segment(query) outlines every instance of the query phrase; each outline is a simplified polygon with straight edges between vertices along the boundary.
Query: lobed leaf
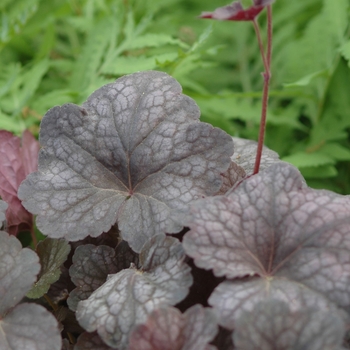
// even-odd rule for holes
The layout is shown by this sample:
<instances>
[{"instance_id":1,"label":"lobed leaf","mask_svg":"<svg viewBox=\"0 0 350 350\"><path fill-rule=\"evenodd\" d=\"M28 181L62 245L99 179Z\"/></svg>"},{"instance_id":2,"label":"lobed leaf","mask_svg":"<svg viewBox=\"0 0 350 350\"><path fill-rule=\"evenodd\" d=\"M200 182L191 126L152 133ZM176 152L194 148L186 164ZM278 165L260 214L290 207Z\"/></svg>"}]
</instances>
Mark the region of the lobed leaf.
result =
<instances>
[{"instance_id":1,"label":"lobed leaf","mask_svg":"<svg viewBox=\"0 0 350 350\"><path fill-rule=\"evenodd\" d=\"M39 259L35 252L27 248L22 249L20 241L16 238L7 234L6 232L0 231L0 317L4 316L11 308L21 301L30 288L32 284L36 281L36 277L40 270Z\"/></svg>"},{"instance_id":2,"label":"lobed leaf","mask_svg":"<svg viewBox=\"0 0 350 350\"><path fill-rule=\"evenodd\" d=\"M138 255L132 252L126 242L121 242L118 246L116 250L108 246L102 245L96 246L89 244L78 247L75 251L73 257L73 263L69 269L69 273L73 283L78 287L70 292L67 302L71 310L76 311L77 307L79 301L87 299L90 295L106 281L108 275L116 273L126 268L129 268L131 263L138 265Z\"/></svg>"},{"instance_id":3,"label":"lobed leaf","mask_svg":"<svg viewBox=\"0 0 350 350\"><path fill-rule=\"evenodd\" d=\"M24 303L17 306L8 313L4 318L0 319L0 349L5 350L29 349L46 350L61 350L62 341L58 327L57 321L53 315L43 307L35 304Z\"/></svg>"},{"instance_id":4,"label":"lobed leaf","mask_svg":"<svg viewBox=\"0 0 350 350\"><path fill-rule=\"evenodd\" d=\"M198 201L192 205L188 224L191 229L184 237L183 243L186 253L194 258L196 266L208 269L212 268L216 276L224 276L231 279L220 284L214 291L209 300L210 305L214 306L220 318L220 324L230 329L234 326L234 322L244 310L251 310L258 301L274 298L289 302L293 311L300 309L303 305L316 307L320 310L339 307L347 308L350 304L350 286L348 282L350 274L350 235L350 198L323 190L314 190L307 187L299 172L293 167L285 163L278 163L243 181L230 195L208 198Z\"/></svg>"},{"instance_id":5,"label":"lobed leaf","mask_svg":"<svg viewBox=\"0 0 350 350\"><path fill-rule=\"evenodd\" d=\"M39 243L36 249L36 252L40 258L41 270L39 274L37 282L33 285L31 289L26 295L29 298L34 298L34 299L42 297L49 289L51 285L58 280L61 274L60 266L66 261L71 248L68 242L63 239L53 239L48 237Z\"/></svg>"},{"instance_id":6,"label":"lobed leaf","mask_svg":"<svg viewBox=\"0 0 350 350\"><path fill-rule=\"evenodd\" d=\"M39 155L39 171L29 176L20 187L19 195L28 210L38 215L37 224L42 232L54 238L63 237L75 241L90 235L95 237L106 231L117 222L122 237L138 253L148 238L165 231L172 233L179 232L182 228L168 217L171 210L184 210L191 200L216 193L220 189L222 182L220 176L229 166L233 148L231 137L220 130L199 121L199 110L194 101L181 93L181 86L164 72L148 71L125 76L95 91L81 107L71 104L52 108L41 121L40 142L43 147Z\"/></svg>"},{"instance_id":7,"label":"lobed leaf","mask_svg":"<svg viewBox=\"0 0 350 350\"><path fill-rule=\"evenodd\" d=\"M251 311L245 312L238 318L233 335L235 346L238 350L249 350L253 349L268 350L298 350L302 349L315 350L323 349L326 350L343 350L342 343L345 333L345 327L344 322L337 313L306 308L298 311L292 312L286 303L276 300L258 303Z\"/></svg>"},{"instance_id":8,"label":"lobed leaf","mask_svg":"<svg viewBox=\"0 0 350 350\"><path fill-rule=\"evenodd\" d=\"M142 268L138 270L133 266L110 276L102 286L92 293L88 299L80 302L77 309L77 319L83 328L89 332L96 331L107 345L123 349L127 346L129 333L134 326L145 321L148 315L155 309L164 305L173 305L184 299L187 294L192 281L190 269L184 262L185 255L181 244L177 239L160 234L149 240L144 246L140 254L140 261Z\"/></svg>"},{"instance_id":9,"label":"lobed leaf","mask_svg":"<svg viewBox=\"0 0 350 350\"><path fill-rule=\"evenodd\" d=\"M189 309L183 314L177 309L172 307L164 307L154 310L148 317L146 322L135 327L130 336L129 350L171 350L173 349L190 350L194 349L199 350L214 350L217 348L208 344L215 336L218 330L216 319L211 309L206 309L197 304Z\"/></svg>"}]
</instances>

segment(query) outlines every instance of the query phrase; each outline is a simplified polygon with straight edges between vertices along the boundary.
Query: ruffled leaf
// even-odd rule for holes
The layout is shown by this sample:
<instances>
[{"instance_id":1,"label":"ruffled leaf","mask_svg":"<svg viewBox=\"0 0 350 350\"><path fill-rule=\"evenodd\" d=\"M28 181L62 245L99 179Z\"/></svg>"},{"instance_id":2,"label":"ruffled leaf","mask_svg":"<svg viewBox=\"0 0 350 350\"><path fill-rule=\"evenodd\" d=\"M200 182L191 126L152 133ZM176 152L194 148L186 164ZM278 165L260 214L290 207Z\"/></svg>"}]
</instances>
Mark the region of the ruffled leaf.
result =
<instances>
[{"instance_id":1,"label":"ruffled leaf","mask_svg":"<svg viewBox=\"0 0 350 350\"><path fill-rule=\"evenodd\" d=\"M61 350L62 339L61 338L57 322L54 316L43 307L35 304L24 303L17 306L8 313L5 317L0 320L0 348L3 350L31 349L50 350Z\"/></svg>"},{"instance_id":2,"label":"ruffled leaf","mask_svg":"<svg viewBox=\"0 0 350 350\"><path fill-rule=\"evenodd\" d=\"M221 130L199 121L199 109L193 100L181 93L181 86L172 78L163 72L149 71L125 76L95 91L81 107L71 104L55 107L48 111L41 123L40 142L43 147L39 156L39 171L29 176L20 187L19 194L24 206L31 212L38 215L36 224L43 233L55 238L63 237L75 241L90 235L95 237L108 230L116 221L123 237L137 253L149 237L165 231L172 233L178 232L183 228L168 218L171 209L186 210L188 203L195 199L218 192L222 183L221 174L227 170L233 150L232 138Z\"/></svg>"},{"instance_id":3,"label":"ruffled leaf","mask_svg":"<svg viewBox=\"0 0 350 350\"><path fill-rule=\"evenodd\" d=\"M92 293L94 291L102 285L110 274L114 274L126 268L129 268L131 263L138 265L138 254L133 253L126 242L121 242L118 246L116 250L108 246L103 245L95 246L90 244L79 246L75 251L73 258L73 263L69 270L70 275L73 282L77 287L70 294L67 302L71 310L76 311L77 307L79 301L87 299Z\"/></svg>"},{"instance_id":4,"label":"ruffled leaf","mask_svg":"<svg viewBox=\"0 0 350 350\"><path fill-rule=\"evenodd\" d=\"M199 305L195 305L189 309L183 314L177 309L172 307L166 307L157 309L150 314L145 323L137 326L130 335L130 341L129 350L171 350L175 349L182 350L214 350L217 348L208 344L215 336L218 332L218 328L214 314L210 309L206 309Z\"/></svg>"},{"instance_id":5,"label":"ruffled leaf","mask_svg":"<svg viewBox=\"0 0 350 350\"><path fill-rule=\"evenodd\" d=\"M38 244L36 251L40 259L41 269L37 282L33 286L26 296L34 299L42 297L49 289L51 285L59 279L61 272L60 267L66 260L71 249L69 243L63 239L55 239L47 238Z\"/></svg>"},{"instance_id":6,"label":"ruffled leaf","mask_svg":"<svg viewBox=\"0 0 350 350\"><path fill-rule=\"evenodd\" d=\"M345 335L345 325L338 313L334 313L327 311L319 311L314 309L306 308L298 311L292 312L286 303L277 300L273 300L269 302L262 302L256 305L252 311L244 312L241 317L237 320L233 337L237 350L249 350L253 349L268 350L298 350L302 349L313 350L325 349L332 350L343 350L342 341Z\"/></svg>"},{"instance_id":7,"label":"ruffled leaf","mask_svg":"<svg viewBox=\"0 0 350 350\"><path fill-rule=\"evenodd\" d=\"M350 286L348 282L350 274L350 197L340 195L324 190L314 190L307 187L299 172L288 164L278 163L245 180L230 195L207 198L193 204L188 224L191 229L184 237L183 244L187 254L193 257L197 266L208 269L213 269L215 275L235 279L221 283L214 291L209 300L210 305L214 306L220 318L220 324L228 328L233 328L235 320L243 310L250 310L258 301L274 298L289 302L293 312L305 305L320 308L350 307Z\"/></svg>"},{"instance_id":8,"label":"ruffled leaf","mask_svg":"<svg viewBox=\"0 0 350 350\"><path fill-rule=\"evenodd\" d=\"M23 249L19 240L13 236L8 235L6 232L0 231L0 312L0 317L6 314L7 311L21 301L32 285L35 281L40 269L39 259L36 253L27 248Z\"/></svg>"},{"instance_id":9,"label":"ruffled leaf","mask_svg":"<svg viewBox=\"0 0 350 350\"><path fill-rule=\"evenodd\" d=\"M148 315L155 309L164 305L174 305L185 298L192 283L192 279L189 266L184 263L185 255L181 244L177 239L160 234L149 240L144 246L140 255L140 262L142 266L139 270L133 267L121 271L114 275L110 275L108 280L87 299L79 303L77 311L77 318L82 327L89 332L96 330L102 339L110 346L123 349L127 346L129 333L133 326L146 321Z\"/></svg>"}]
</instances>

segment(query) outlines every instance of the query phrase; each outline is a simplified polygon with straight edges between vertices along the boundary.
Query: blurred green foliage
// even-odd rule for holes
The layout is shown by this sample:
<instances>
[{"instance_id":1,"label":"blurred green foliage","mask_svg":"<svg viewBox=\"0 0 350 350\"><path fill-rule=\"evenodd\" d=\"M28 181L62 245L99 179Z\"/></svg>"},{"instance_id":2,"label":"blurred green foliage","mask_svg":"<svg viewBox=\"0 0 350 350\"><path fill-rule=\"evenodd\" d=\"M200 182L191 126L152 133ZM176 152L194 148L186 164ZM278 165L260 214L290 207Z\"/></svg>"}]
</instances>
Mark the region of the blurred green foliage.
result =
<instances>
[{"instance_id":1,"label":"blurred green foliage","mask_svg":"<svg viewBox=\"0 0 350 350\"><path fill-rule=\"evenodd\" d=\"M53 106L69 102L81 104L92 91L122 75L142 70L155 69L168 72L182 84L185 93L195 99L201 109L202 120L220 127L235 136L256 139L258 134L263 67L252 24L242 22L216 22L196 18L203 11L212 11L215 7L226 5L228 1L190 0L155 0L149 1L125 0L2 0L0 5L0 128L19 134L27 127L37 136L40 121L45 112ZM287 1L277 0L273 6L274 30L271 90L266 140L267 146L277 151L283 159L297 165L310 185L319 188L325 188L342 193L350 193L350 57L349 0L319 0ZM259 20L263 33L265 26L265 14L261 13Z\"/></svg>"}]
</instances>

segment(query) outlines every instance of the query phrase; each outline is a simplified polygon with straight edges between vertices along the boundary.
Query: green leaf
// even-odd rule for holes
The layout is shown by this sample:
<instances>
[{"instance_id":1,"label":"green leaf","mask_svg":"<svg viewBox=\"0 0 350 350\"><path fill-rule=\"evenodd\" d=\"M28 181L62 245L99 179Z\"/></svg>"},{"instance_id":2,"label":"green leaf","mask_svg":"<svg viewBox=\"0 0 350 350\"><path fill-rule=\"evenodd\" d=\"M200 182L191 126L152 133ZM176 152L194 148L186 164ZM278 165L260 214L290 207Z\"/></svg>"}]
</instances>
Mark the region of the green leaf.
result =
<instances>
[{"instance_id":1,"label":"green leaf","mask_svg":"<svg viewBox=\"0 0 350 350\"><path fill-rule=\"evenodd\" d=\"M67 258L71 248L69 244L66 240L62 239L57 239L47 238L43 241L39 242L36 251L40 259L41 269L38 280L27 294L27 297L35 299L39 298L45 294L48 290L52 284L58 280L61 273L60 266L65 262Z\"/></svg>"},{"instance_id":2,"label":"green leaf","mask_svg":"<svg viewBox=\"0 0 350 350\"><path fill-rule=\"evenodd\" d=\"M26 126L24 122L22 121L18 121L18 119L5 114L0 111L0 130L5 130L10 131L16 134L20 134L21 133L25 130Z\"/></svg>"},{"instance_id":3,"label":"green leaf","mask_svg":"<svg viewBox=\"0 0 350 350\"><path fill-rule=\"evenodd\" d=\"M344 44L342 46L340 49L340 51L343 56L348 62L348 66L350 67L350 40L348 41Z\"/></svg>"},{"instance_id":4,"label":"green leaf","mask_svg":"<svg viewBox=\"0 0 350 350\"><path fill-rule=\"evenodd\" d=\"M170 35L161 33L155 34L157 33L147 33L133 39L128 45L127 48L128 50L139 49L147 47L158 47L166 45L176 45L186 50L189 46L180 40L174 38Z\"/></svg>"},{"instance_id":5,"label":"green leaf","mask_svg":"<svg viewBox=\"0 0 350 350\"><path fill-rule=\"evenodd\" d=\"M303 167L299 169L304 178L309 179L309 178L314 179L323 179L327 178L334 177L338 174L337 170L334 166L330 165L324 165L326 166L314 167Z\"/></svg>"},{"instance_id":6,"label":"green leaf","mask_svg":"<svg viewBox=\"0 0 350 350\"><path fill-rule=\"evenodd\" d=\"M327 143L319 150L324 154L328 155L334 159L338 161L349 161L350 159L350 150L347 148L337 143Z\"/></svg>"},{"instance_id":7,"label":"green leaf","mask_svg":"<svg viewBox=\"0 0 350 350\"><path fill-rule=\"evenodd\" d=\"M114 61L107 65L103 68L102 73L107 74L111 74L115 76L120 75L134 73L139 71L150 70L155 69L162 62L175 59L178 53L172 52L149 57L142 56L132 57L127 57L123 56L117 57Z\"/></svg>"},{"instance_id":8,"label":"green leaf","mask_svg":"<svg viewBox=\"0 0 350 350\"><path fill-rule=\"evenodd\" d=\"M307 152L298 152L291 155L282 158L282 160L290 163L299 168L308 167L318 167L322 165L331 165L335 164L335 162L334 158L328 155L321 152L305 153Z\"/></svg>"}]
</instances>

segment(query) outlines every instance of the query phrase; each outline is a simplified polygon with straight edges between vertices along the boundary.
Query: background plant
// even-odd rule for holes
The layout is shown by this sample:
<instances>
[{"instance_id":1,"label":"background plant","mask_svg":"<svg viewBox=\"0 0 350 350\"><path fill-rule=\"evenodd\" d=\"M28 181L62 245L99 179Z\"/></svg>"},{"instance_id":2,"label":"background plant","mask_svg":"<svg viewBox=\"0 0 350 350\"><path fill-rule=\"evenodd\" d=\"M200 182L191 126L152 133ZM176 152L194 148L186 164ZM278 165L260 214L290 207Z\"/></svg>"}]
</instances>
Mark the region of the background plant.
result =
<instances>
[{"instance_id":1,"label":"background plant","mask_svg":"<svg viewBox=\"0 0 350 350\"><path fill-rule=\"evenodd\" d=\"M259 74L263 69L253 28L239 23L213 23L195 18L204 10L214 10L212 1L191 1L172 0L147 2L107 0L100 1L90 0L68 1L56 0L49 3L38 0L18 0L1 2L0 71L0 128L20 134L27 127L36 134L42 116L51 106L68 102L82 103L92 91L124 74L147 69L156 69L168 72L180 82L186 94L194 98L201 108L201 119L225 130L232 135L256 139L260 115L261 81ZM266 144L279 153L282 158L298 166L311 186L331 189L341 193L350 193L347 174L350 170L349 131L350 121L349 82L350 76L349 5L347 0L332 2L324 0L308 0L301 2L277 1L274 7L274 35L271 85ZM258 18L262 27L265 21L264 13ZM215 6L226 5L226 1L220 0Z\"/></svg>"}]
</instances>

